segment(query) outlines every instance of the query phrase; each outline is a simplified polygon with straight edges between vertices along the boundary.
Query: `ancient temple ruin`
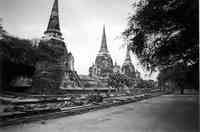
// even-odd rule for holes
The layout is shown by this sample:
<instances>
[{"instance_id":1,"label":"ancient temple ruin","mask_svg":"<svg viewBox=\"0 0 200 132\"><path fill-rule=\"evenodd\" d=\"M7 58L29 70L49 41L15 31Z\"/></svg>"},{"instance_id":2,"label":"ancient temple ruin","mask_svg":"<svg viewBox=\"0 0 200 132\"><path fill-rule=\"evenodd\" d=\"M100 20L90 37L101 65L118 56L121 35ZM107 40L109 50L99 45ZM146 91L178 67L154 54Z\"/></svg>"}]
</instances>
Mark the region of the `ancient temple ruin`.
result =
<instances>
[{"instance_id":1,"label":"ancient temple ruin","mask_svg":"<svg viewBox=\"0 0 200 132\"><path fill-rule=\"evenodd\" d=\"M48 24L47 29L44 33L44 35L37 46L33 45L30 40L25 40L17 38L1 33L2 38L0 40L0 83L1 91L6 92L23 92L33 94L62 94L67 92L62 88L71 87L75 87L82 86L78 75L74 68L74 58L72 53L68 52L67 48L64 41L60 28L59 19L58 0L55 0L53 6Z\"/></svg>"}]
</instances>

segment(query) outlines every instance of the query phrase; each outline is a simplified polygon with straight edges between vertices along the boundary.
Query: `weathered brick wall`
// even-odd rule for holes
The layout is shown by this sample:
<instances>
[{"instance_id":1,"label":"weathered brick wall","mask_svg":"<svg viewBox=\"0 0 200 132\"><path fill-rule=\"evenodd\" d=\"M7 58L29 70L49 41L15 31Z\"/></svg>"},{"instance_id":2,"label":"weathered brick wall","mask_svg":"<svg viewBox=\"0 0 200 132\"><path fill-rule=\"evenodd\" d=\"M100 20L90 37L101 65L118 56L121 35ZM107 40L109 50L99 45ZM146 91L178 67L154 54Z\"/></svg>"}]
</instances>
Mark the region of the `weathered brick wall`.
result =
<instances>
[{"instance_id":1,"label":"weathered brick wall","mask_svg":"<svg viewBox=\"0 0 200 132\"><path fill-rule=\"evenodd\" d=\"M31 92L37 94L55 94L60 92L60 90L59 88L62 82L66 66L65 66L64 62L66 58L67 52L64 42L57 40L50 40L46 41L41 41L40 45L39 46L39 57L35 67L36 68L35 73L33 77L33 86Z\"/></svg>"}]
</instances>

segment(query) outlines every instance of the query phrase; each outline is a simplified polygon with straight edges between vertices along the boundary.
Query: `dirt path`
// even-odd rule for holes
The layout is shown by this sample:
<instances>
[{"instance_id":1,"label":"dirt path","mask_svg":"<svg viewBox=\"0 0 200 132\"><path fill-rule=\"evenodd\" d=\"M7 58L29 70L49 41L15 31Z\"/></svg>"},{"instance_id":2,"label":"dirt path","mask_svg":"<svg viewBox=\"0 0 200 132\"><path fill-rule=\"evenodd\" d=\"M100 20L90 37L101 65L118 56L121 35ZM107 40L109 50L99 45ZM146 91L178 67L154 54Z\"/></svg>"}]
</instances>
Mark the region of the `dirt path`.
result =
<instances>
[{"instance_id":1,"label":"dirt path","mask_svg":"<svg viewBox=\"0 0 200 132\"><path fill-rule=\"evenodd\" d=\"M138 102L110 108L73 116L65 117L51 120L34 122L34 123L15 125L17 126L10 126L5 128L1 128L0 132L62 132L197 132L198 122L198 96L186 95L166 95Z\"/></svg>"}]
</instances>

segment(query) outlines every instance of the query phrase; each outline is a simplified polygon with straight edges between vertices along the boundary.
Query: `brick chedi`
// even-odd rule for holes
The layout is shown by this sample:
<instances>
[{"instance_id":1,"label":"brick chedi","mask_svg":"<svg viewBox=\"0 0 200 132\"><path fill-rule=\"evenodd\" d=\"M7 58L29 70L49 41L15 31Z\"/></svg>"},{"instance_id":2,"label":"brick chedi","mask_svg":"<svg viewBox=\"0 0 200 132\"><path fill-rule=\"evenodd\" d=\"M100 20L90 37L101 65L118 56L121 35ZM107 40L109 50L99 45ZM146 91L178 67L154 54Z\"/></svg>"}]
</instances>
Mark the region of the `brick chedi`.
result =
<instances>
[{"instance_id":1,"label":"brick chedi","mask_svg":"<svg viewBox=\"0 0 200 132\"><path fill-rule=\"evenodd\" d=\"M109 53L107 46L107 43L105 30L105 26L103 27L103 31L101 45L99 52L96 57L95 62L95 64L94 64L89 68L90 76L102 79L106 79L109 75L110 74L113 72L113 61L110 54Z\"/></svg>"},{"instance_id":2,"label":"brick chedi","mask_svg":"<svg viewBox=\"0 0 200 132\"><path fill-rule=\"evenodd\" d=\"M135 73L135 69L133 64L132 63L130 55L130 51L128 47L127 45L127 47L126 54L124 62L121 69L122 73L128 76L128 77L135 78L136 77Z\"/></svg>"},{"instance_id":3,"label":"brick chedi","mask_svg":"<svg viewBox=\"0 0 200 132\"><path fill-rule=\"evenodd\" d=\"M55 94L59 92L59 88L61 84L65 74L65 71L67 71L68 57L68 52L62 37L62 34L60 30L58 6L58 0L55 0L53 6L50 17L47 29L44 33L44 36L43 36L41 41L40 41L38 49L41 54L39 59L35 67L36 67L35 73L33 77L33 93L48 94Z\"/></svg>"}]
</instances>

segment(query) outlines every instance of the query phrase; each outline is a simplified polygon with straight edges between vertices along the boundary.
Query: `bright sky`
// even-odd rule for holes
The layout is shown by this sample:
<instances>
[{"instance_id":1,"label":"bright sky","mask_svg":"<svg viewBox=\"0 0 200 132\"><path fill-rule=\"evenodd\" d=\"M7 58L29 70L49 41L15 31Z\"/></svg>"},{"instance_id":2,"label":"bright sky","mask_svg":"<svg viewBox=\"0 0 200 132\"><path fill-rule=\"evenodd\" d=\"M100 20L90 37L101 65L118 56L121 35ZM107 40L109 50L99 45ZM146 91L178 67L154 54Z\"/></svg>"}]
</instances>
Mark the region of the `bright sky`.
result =
<instances>
[{"instance_id":1,"label":"bright sky","mask_svg":"<svg viewBox=\"0 0 200 132\"><path fill-rule=\"evenodd\" d=\"M75 68L79 74L88 74L88 69L92 64L95 60L96 55L98 52L100 47L103 24L106 26L106 30L108 49L115 63L115 59L119 65L122 65L125 55L125 50L126 48L122 46L124 41L120 38L121 34L125 29L127 25L127 20L128 16L131 11L131 4L130 0L59 0L59 13L60 17L61 31L65 40L68 50L71 51L75 58ZM52 6L54 0L0 0L0 15L3 19L3 25L5 30L10 33L16 36L20 37L29 38L41 38L45 30L46 30ZM136 68L140 71L143 78L148 79L148 78L155 79L156 74L149 76L145 76L146 72L144 72L134 55L132 55L132 61Z\"/></svg>"}]
</instances>

